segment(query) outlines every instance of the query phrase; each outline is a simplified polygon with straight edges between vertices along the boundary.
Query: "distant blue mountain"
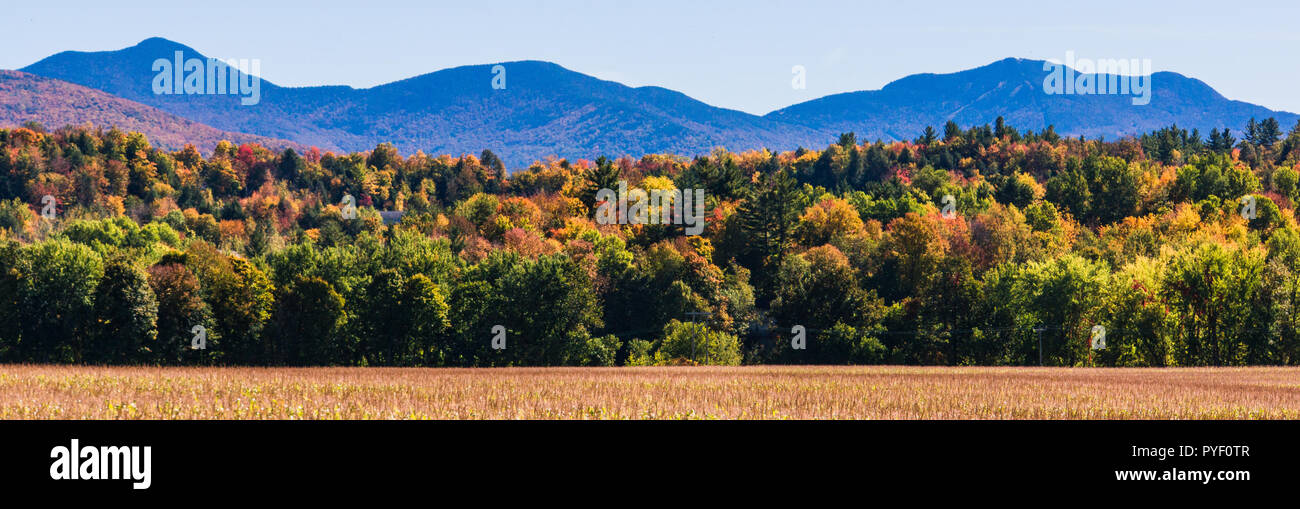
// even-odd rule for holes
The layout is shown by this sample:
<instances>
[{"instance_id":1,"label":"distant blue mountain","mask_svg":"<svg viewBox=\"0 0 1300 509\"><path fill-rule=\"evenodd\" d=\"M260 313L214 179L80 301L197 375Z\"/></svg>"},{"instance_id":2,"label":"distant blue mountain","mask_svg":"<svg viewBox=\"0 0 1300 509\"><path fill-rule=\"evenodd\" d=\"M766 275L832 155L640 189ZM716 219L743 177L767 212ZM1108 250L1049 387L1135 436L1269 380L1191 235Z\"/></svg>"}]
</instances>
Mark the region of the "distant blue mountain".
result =
<instances>
[{"instance_id":1,"label":"distant blue mountain","mask_svg":"<svg viewBox=\"0 0 1300 509\"><path fill-rule=\"evenodd\" d=\"M899 79L878 90L837 94L797 104L765 115L769 119L814 128L827 132L856 132L859 139L903 140L916 138L928 125L938 128L951 119L963 127L988 124L1001 115L1014 128L1040 130L1052 124L1060 135L1117 138L1144 133L1175 124L1186 129L1199 129L1204 137L1214 128L1241 131L1249 118L1275 117L1288 129L1299 117L1292 113L1272 111L1261 106L1227 99L1201 81L1171 72L1152 73L1150 104L1134 105L1132 95L1048 95L1044 90L1044 61L1008 58L982 67L949 74L918 74Z\"/></svg>"},{"instance_id":2,"label":"distant blue mountain","mask_svg":"<svg viewBox=\"0 0 1300 509\"><path fill-rule=\"evenodd\" d=\"M1224 98L1202 82L1172 72L1154 73L1151 104L1135 107L1127 95L1048 95L1043 92L1044 69L1040 60L1005 59L983 67L950 74L919 74L900 79L879 90L837 94L798 104L761 116L711 106L664 87L627 87L540 61L506 62L506 89L492 89L493 65L476 65L443 70L362 90L344 86L281 87L262 80L259 105L241 107L239 95L158 95L153 93L153 62L181 50L186 58L207 58L191 48L162 38L150 38L133 47L115 51L58 53L21 70L89 87L224 130L278 138L331 150L361 151L391 141L403 152L466 154L491 148L514 169L550 155L577 159L668 152L685 155L705 153L720 145L732 149L820 147L832 142L840 132L855 131L859 139L912 140L928 125L938 128L951 119L964 126L991 123L1000 115L1013 127L1038 130L1052 124L1061 135L1103 136L1112 139L1176 124L1206 132L1215 127L1239 131L1249 118L1275 117L1288 128L1298 116Z\"/></svg>"},{"instance_id":3,"label":"distant blue mountain","mask_svg":"<svg viewBox=\"0 0 1300 509\"><path fill-rule=\"evenodd\" d=\"M259 134L335 150L368 150L381 142L392 142L403 152L464 154L491 149L514 168L549 155L589 158L667 152L682 154L706 153L718 146L734 148L826 144L826 135L814 129L769 120L746 113L710 106L680 93L658 87L633 88L574 72L552 63L533 61L505 62L506 89L492 89L492 64L448 69L366 89L339 86L292 88L261 81L261 103L243 107L235 95L154 95L152 63L182 50L186 58L207 58L191 48L164 39L152 38L124 50L103 52L63 52L26 67L24 71L94 88L222 129Z\"/></svg>"}]
</instances>

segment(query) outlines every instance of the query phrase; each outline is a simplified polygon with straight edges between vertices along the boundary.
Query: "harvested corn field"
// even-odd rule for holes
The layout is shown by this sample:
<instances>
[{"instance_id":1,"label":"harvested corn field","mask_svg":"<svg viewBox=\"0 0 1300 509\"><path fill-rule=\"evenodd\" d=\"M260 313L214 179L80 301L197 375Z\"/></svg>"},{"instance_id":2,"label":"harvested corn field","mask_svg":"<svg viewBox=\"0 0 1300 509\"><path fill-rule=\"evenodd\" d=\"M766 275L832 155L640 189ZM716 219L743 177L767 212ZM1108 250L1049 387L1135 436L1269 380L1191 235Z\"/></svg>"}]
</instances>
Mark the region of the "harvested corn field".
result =
<instances>
[{"instance_id":1,"label":"harvested corn field","mask_svg":"<svg viewBox=\"0 0 1300 509\"><path fill-rule=\"evenodd\" d=\"M181 368L45 366L13 365L0 367L0 417L7 419L750 419L1292 419L1300 417L1300 368L1107 369L1015 368L838 367L529 368L505 369L341 368Z\"/></svg>"}]
</instances>

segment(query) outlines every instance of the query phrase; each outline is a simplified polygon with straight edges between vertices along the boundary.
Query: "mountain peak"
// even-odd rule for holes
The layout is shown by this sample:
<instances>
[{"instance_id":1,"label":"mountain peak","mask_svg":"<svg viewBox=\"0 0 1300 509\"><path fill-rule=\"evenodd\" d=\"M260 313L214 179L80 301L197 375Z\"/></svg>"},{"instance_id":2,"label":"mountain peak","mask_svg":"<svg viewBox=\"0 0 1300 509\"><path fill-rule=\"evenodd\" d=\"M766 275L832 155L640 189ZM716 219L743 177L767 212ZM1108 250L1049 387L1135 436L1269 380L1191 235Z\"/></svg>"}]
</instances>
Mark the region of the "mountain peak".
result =
<instances>
[{"instance_id":1,"label":"mountain peak","mask_svg":"<svg viewBox=\"0 0 1300 509\"><path fill-rule=\"evenodd\" d=\"M157 58L170 55L176 51L183 51L189 57L203 58L204 56L195 49L184 44L160 37L150 37L132 46L119 51L140 54L146 53L161 55Z\"/></svg>"},{"instance_id":2,"label":"mountain peak","mask_svg":"<svg viewBox=\"0 0 1300 509\"><path fill-rule=\"evenodd\" d=\"M164 46L183 46L182 44L162 37L155 36L147 38L138 43L134 47Z\"/></svg>"}]
</instances>

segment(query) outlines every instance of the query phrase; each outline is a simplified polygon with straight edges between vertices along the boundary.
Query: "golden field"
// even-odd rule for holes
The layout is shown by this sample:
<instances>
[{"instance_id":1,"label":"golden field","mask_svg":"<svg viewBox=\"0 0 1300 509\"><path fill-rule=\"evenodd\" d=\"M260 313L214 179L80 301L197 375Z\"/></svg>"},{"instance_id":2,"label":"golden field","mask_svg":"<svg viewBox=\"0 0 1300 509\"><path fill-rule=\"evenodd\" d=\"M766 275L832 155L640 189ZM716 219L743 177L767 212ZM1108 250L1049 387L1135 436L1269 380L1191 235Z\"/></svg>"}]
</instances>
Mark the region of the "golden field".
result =
<instances>
[{"instance_id":1,"label":"golden field","mask_svg":"<svg viewBox=\"0 0 1300 509\"><path fill-rule=\"evenodd\" d=\"M1300 368L1084 369L1044 368L795 367L536 368L480 369L364 368L181 368L0 365L0 419L736 419L1294 419L1300 417Z\"/></svg>"}]
</instances>

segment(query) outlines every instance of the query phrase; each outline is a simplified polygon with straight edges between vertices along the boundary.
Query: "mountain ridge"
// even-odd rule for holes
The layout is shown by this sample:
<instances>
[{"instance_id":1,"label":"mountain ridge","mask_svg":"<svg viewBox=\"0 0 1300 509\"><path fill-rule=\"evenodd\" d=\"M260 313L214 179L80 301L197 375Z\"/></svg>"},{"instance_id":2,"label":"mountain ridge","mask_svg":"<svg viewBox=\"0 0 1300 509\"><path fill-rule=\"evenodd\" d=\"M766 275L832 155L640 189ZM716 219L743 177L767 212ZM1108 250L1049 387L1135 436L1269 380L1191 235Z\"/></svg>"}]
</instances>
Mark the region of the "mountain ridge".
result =
<instances>
[{"instance_id":1,"label":"mountain ridge","mask_svg":"<svg viewBox=\"0 0 1300 509\"><path fill-rule=\"evenodd\" d=\"M1016 128L1037 130L1051 125L1062 135L1112 138L1138 134L1174 124L1206 133L1213 127L1240 130L1248 118L1274 116L1285 125L1293 124L1300 116L1226 98L1200 80L1170 72L1153 73L1151 105L1133 106L1128 95L1048 95L1043 92L1043 61L1012 57L954 73L922 73L902 77L878 89L833 94L759 115L713 106L671 89L653 85L634 87L573 71L552 62L529 60L452 67L366 88L337 85L283 87L262 79L259 105L242 107L237 96L153 94L151 62L181 51L189 58L206 58L190 46L155 37L119 51L60 51L21 70L93 88L219 129L277 138L337 151L363 151L388 141L404 152L464 154L491 148L514 169L547 156L579 158L667 153L695 156L721 146L736 150L767 148L782 150L825 145L842 132L855 131L860 139L904 140L916 137L927 126L939 127L949 119L965 126L988 124L1000 116ZM504 90L491 87L496 65L506 68Z\"/></svg>"},{"instance_id":2,"label":"mountain ridge","mask_svg":"<svg viewBox=\"0 0 1300 509\"><path fill-rule=\"evenodd\" d=\"M154 95L151 88L150 62L182 50L187 57L206 58L190 47L155 38L116 52L63 52L26 67L24 71L82 84L223 129L287 139L333 151L368 150L380 142L391 142L404 152L465 154L491 149L515 167L548 156L593 158L604 153L613 156L666 152L685 154L709 152L716 146L780 146L793 139L805 145L821 144L823 135L817 130L774 122L742 112L714 107L662 87L632 87L571 71L553 63L532 60L454 67L364 89L345 87L281 87L263 80L260 105L242 108L233 96L197 95ZM491 86L493 65L507 65L505 90L494 90Z\"/></svg>"},{"instance_id":3,"label":"mountain ridge","mask_svg":"<svg viewBox=\"0 0 1300 509\"><path fill-rule=\"evenodd\" d=\"M1151 104L1137 107L1131 103L1132 95L1048 95L1041 90L1046 76L1045 61L1019 58L1006 58L980 67L949 73L925 73L910 75L891 82L879 89L839 93L789 106L769 113L765 117L803 125L815 125L829 131L856 132L860 138L894 140L911 139L927 126L938 127L951 119L964 126L987 124L998 115L1017 128L1041 129L1050 125L1063 135L1113 138L1141 134L1174 124L1190 129L1197 128L1204 135L1214 128L1240 130L1248 118L1273 116L1288 126L1300 119L1298 115L1227 98L1199 79L1168 71L1151 73ZM991 98L1001 100L992 108L971 107ZM1010 99L1023 93L1027 99L1017 103Z\"/></svg>"}]
</instances>

